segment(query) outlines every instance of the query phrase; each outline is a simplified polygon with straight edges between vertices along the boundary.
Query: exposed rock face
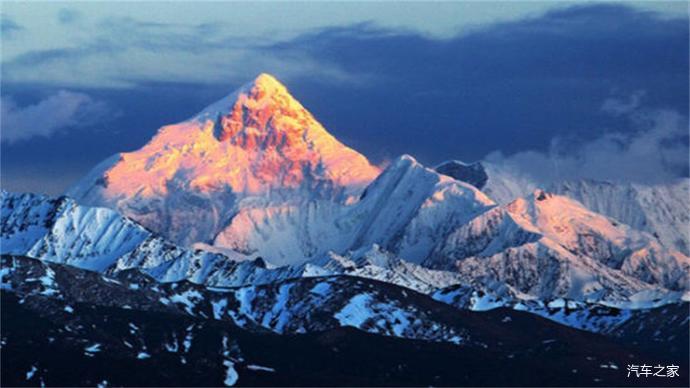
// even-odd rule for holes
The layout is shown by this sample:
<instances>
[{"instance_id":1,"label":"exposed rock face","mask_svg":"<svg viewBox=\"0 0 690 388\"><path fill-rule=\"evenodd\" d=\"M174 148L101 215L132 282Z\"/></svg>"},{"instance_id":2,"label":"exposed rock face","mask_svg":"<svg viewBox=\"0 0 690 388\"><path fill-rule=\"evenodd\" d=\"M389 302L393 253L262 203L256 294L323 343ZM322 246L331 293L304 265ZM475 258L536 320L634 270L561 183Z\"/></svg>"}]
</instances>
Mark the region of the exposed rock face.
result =
<instances>
[{"instance_id":1,"label":"exposed rock face","mask_svg":"<svg viewBox=\"0 0 690 388\"><path fill-rule=\"evenodd\" d=\"M459 161L452 160L454 161L447 161L435 167L435 170L440 173L454 178L460 181L466 182L481 190L485 185L488 179L488 176L483 166L480 162L476 162L469 164Z\"/></svg>"}]
</instances>

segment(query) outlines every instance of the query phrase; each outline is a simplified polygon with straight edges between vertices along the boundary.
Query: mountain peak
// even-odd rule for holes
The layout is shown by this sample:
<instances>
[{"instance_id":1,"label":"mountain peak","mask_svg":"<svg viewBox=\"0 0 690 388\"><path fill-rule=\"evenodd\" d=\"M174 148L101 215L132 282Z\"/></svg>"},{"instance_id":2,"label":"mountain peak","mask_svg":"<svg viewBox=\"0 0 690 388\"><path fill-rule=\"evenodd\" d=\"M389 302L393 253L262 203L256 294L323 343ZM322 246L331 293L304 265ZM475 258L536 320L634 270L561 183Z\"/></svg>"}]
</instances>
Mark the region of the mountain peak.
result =
<instances>
[{"instance_id":1,"label":"mountain peak","mask_svg":"<svg viewBox=\"0 0 690 388\"><path fill-rule=\"evenodd\" d=\"M233 110L240 109L243 107L253 109L274 109L278 106L294 110L305 110L289 92L286 86L284 85L273 76L267 73L261 73L250 82L243 85L238 89L207 107L189 121L204 122L208 120L215 121L221 116L232 114Z\"/></svg>"},{"instance_id":2,"label":"mountain peak","mask_svg":"<svg viewBox=\"0 0 690 388\"><path fill-rule=\"evenodd\" d=\"M412 156L408 154L404 154L400 156L393 162L394 167L395 166L399 166L404 167L415 166L420 165L418 161Z\"/></svg>"},{"instance_id":3,"label":"mountain peak","mask_svg":"<svg viewBox=\"0 0 690 388\"><path fill-rule=\"evenodd\" d=\"M283 103L287 105L294 105L298 102L292 96L285 85L272 75L267 73L261 73L252 81L245 84L236 91L232 93L229 97L236 100L244 96L256 100L264 100L271 101L274 103Z\"/></svg>"},{"instance_id":4,"label":"mountain peak","mask_svg":"<svg viewBox=\"0 0 690 388\"><path fill-rule=\"evenodd\" d=\"M230 95L211 105L192 119L163 127L142 149L122 154L97 167L70 191L83 203L114 208L148 227L177 241L190 242L207 241L213 238L229 215L236 213L236 204L245 198L258 196L272 200L321 198L342 200L358 192L381 173L365 157L337 140L272 75L262 74ZM189 229L197 230L199 235L189 235ZM203 231L201 225L209 225Z\"/></svg>"},{"instance_id":5,"label":"mountain peak","mask_svg":"<svg viewBox=\"0 0 690 388\"><path fill-rule=\"evenodd\" d=\"M261 73L249 84L255 87L260 88L267 91L286 91L286 87L272 75L267 73Z\"/></svg>"}]
</instances>

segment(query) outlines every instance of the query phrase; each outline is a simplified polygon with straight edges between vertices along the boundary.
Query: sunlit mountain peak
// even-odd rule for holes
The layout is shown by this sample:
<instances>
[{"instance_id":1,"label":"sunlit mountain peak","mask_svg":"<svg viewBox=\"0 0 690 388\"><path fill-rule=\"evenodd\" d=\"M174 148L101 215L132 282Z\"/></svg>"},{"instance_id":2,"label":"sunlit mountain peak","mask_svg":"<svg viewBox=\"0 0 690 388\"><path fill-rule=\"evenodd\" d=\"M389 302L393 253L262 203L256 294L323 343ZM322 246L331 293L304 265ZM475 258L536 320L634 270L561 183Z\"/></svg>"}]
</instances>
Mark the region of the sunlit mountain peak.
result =
<instances>
[{"instance_id":1,"label":"sunlit mountain peak","mask_svg":"<svg viewBox=\"0 0 690 388\"><path fill-rule=\"evenodd\" d=\"M356 194L380 173L379 168L373 165L362 155L338 141L290 94L285 86L268 74L261 74L256 79L208 107L191 119L163 127L142 149L117 155L97 167L69 192L83 203L113 207L155 231L173 230L169 236L182 241L203 241L212 237L220 223L236 211L237 201L251 197L273 198L277 195L298 199L321 198L341 199ZM185 234L191 222L197 225L209 225L208 229L195 236ZM196 213L194 218L189 216L190 212ZM186 235L178 236L177 231Z\"/></svg>"},{"instance_id":2,"label":"sunlit mountain peak","mask_svg":"<svg viewBox=\"0 0 690 388\"><path fill-rule=\"evenodd\" d=\"M239 108L244 107L256 110L274 110L279 106L286 109L304 109L302 105L293 98L286 87L273 76L267 73L261 73L253 80L243 85L238 89L207 107L195 116L192 120L202 121L209 120L216 120L220 116L228 115Z\"/></svg>"}]
</instances>

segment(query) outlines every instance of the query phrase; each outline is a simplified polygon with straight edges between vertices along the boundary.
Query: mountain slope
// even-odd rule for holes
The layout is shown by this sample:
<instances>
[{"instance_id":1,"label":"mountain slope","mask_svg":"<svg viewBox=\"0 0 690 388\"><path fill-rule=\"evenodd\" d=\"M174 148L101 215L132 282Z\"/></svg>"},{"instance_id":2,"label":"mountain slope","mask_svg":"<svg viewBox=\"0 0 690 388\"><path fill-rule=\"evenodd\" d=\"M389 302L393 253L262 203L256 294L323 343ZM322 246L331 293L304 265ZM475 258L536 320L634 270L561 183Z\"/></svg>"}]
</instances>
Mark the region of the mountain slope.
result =
<instances>
[{"instance_id":1,"label":"mountain slope","mask_svg":"<svg viewBox=\"0 0 690 388\"><path fill-rule=\"evenodd\" d=\"M463 330L468 340L457 344L445 342L427 342L368 334L359 329L340 327L293 335L275 335L257 326L238 327L231 322L214 319L221 305L208 302L227 298L241 290L205 290L182 283L164 286L135 277L122 276L112 279L66 266L19 258L4 258L3 268L12 268L14 272L3 274L2 355L2 385L93 385L97 384L120 385L277 385L296 384L324 386L336 382L348 385L500 385L522 383L529 385L625 385L625 375L621 370L630 359L648 359L655 351L642 352L602 336L567 328L526 313L501 309L483 313L463 312L393 286L375 288L391 298L390 303L413 306L433 321L444 320ZM279 305L271 302L278 293L271 292L272 286L256 293L252 307L268 312ZM311 293L323 280L311 279L293 283L293 289ZM370 328L400 325L399 316L383 314ZM193 298L174 298L192 290L208 293L205 308ZM353 296L362 290L319 288L319 294L326 295L335 291ZM46 295L44 283L30 280L47 276L55 281L48 288L56 291ZM531 371L517 374L487 373L497 370ZM316 309L307 319L324 323ZM685 384L687 378L667 382ZM664 357L653 356L655 360L672 362ZM328 281L350 281L345 277Z\"/></svg>"},{"instance_id":2,"label":"mountain slope","mask_svg":"<svg viewBox=\"0 0 690 388\"><path fill-rule=\"evenodd\" d=\"M436 245L454 228L467 222L496 205L489 198L472 186L440 174L419 164L414 158L406 155L399 158L393 163L365 190L359 203L357 209L362 222L354 237L352 248L365 247L375 243L387 250L406 260L418 263L426 259Z\"/></svg>"},{"instance_id":3,"label":"mountain slope","mask_svg":"<svg viewBox=\"0 0 690 388\"><path fill-rule=\"evenodd\" d=\"M117 261L119 257L132 250L152 234L139 225L109 209L84 207L65 197L53 198L35 194L12 194L4 191L0 194L2 217L0 224L0 248L3 254L19 254L35 257L97 271L103 271Z\"/></svg>"},{"instance_id":4,"label":"mountain slope","mask_svg":"<svg viewBox=\"0 0 690 388\"><path fill-rule=\"evenodd\" d=\"M158 283L151 278L130 271L119 273L113 278L67 266L14 256L3 256L2 288L23 295L38 295L54 297L76 303L92 303L108 306L124 306L151 311L174 313L225 321L250 330L270 331L280 334L291 334L320 331L346 326L381 335L424 340L458 343L469 341L466 328L450 318L455 309L416 292L376 281L345 276L304 278L281 281L269 284L234 288L208 288L187 282Z\"/></svg>"},{"instance_id":5,"label":"mountain slope","mask_svg":"<svg viewBox=\"0 0 690 388\"><path fill-rule=\"evenodd\" d=\"M427 293L459 283L470 285L476 289L495 292L496 280L538 298L566 297L580 301L591 300L621 301L645 291L653 298L669 289L686 290L688 258L682 254L664 249L650 237L588 211L575 202L541 192L505 207L495 207L475 196L478 192L449 179L439 181L423 167L407 164L403 174L385 172L348 211L362 211L359 225L368 226L365 230L351 228L352 233L341 236L350 253L327 252L305 262L276 268L268 267L262 259L251 260L230 251L223 253L178 247L109 209L84 207L67 198L53 199L37 195L2 193L1 253L22 255L107 273L137 269L161 281L189 280L195 283L218 286L234 286L266 284L293 278L347 274L389 282ZM408 198L391 201L390 186ZM414 177L412 186L402 184L406 175ZM415 176L419 172L433 178L427 182ZM408 195L421 192L418 200L410 200ZM409 262L409 258L420 260L424 266ZM387 244L385 249L377 241Z\"/></svg>"},{"instance_id":6,"label":"mountain slope","mask_svg":"<svg viewBox=\"0 0 690 388\"><path fill-rule=\"evenodd\" d=\"M690 179L681 179L675 182L653 185L631 184L616 184L588 180L572 181L554 184L550 191L575 199L591 210L608 216L639 230L648 232L658 238L661 243L668 247L690 255Z\"/></svg>"},{"instance_id":7,"label":"mountain slope","mask_svg":"<svg viewBox=\"0 0 690 388\"><path fill-rule=\"evenodd\" d=\"M494 203L474 187L437 173L424 167L411 157L404 155L397 159L368 186L359 197L346 204L322 199L298 203L279 203L256 197L241 201L241 207L225 227L218 234L213 242L213 246L226 248L252 256L261 256L274 265L297 264L320 257L331 251L342 254L350 250L367 249L376 244L403 259L418 263L425 259L450 230L492 207Z\"/></svg>"},{"instance_id":8,"label":"mountain slope","mask_svg":"<svg viewBox=\"0 0 690 388\"><path fill-rule=\"evenodd\" d=\"M639 292L652 290L657 286L677 290L687 290L690 259L682 253L664 248L652 237L590 211L575 201L538 190L526 198L492 209L453 231L424 264L433 268L457 270L463 276L465 284L498 282L513 287L518 291L542 299L562 297L578 300L626 299Z\"/></svg>"},{"instance_id":9,"label":"mountain slope","mask_svg":"<svg viewBox=\"0 0 690 388\"><path fill-rule=\"evenodd\" d=\"M0 253L20 255L110 274L135 269L162 282L187 280L199 284L227 287L265 284L294 278L346 274L384 281L427 293L458 282L458 277L451 273L431 270L396 258L375 245L368 249L361 249L344 256L330 252L308 262L287 266L269 268L263 259L248 260L231 252L218 253L201 249L189 249L178 246L154 234L132 221L109 209L83 206L66 197L54 198L33 194L17 194L2 192L0 196L0 210L4 216L0 220Z\"/></svg>"},{"instance_id":10,"label":"mountain slope","mask_svg":"<svg viewBox=\"0 0 690 388\"><path fill-rule=\"evenodd\" d=\"M617 183L586 179L557 181L545 186L547 191L566 196L579 202L592 211L610 217L635 229L653 234L667 248L678 250L686 255L690 255L690 179L682 178L675 181L655 184ZM507 204L520 197L528 195L538 188L539 184L529 177L526 171L516 171L488 162L477 162L470 164L457 161L447 161L436 167L437 171L478 187L493 200L501 204Z\"/></svg>"}]
</instances>

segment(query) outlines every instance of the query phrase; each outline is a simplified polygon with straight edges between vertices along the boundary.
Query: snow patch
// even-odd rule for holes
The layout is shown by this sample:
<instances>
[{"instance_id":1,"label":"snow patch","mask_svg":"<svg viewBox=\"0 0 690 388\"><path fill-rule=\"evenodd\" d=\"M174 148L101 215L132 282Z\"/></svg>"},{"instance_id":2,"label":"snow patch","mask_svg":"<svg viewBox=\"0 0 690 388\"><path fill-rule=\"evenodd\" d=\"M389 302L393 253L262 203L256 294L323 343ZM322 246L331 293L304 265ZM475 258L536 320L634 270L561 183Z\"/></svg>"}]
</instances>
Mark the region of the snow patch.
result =
<instances>
[{"instance_id":1,"label":"snow patch","mask_svg":"<svg viewBox=\"0 0 690 388\"><path fill-rule=\"evenodd\" d=\"M233 362L229 360L224 360L223 364L226 368L226 375L224 381L224 385L227 386L233 386L237 383L239 376L237 372L234 368L234 364Z\"/></svg>"},{"instance_id":2,"label":"snow patch","mask_svg":"<svg viewBox=\"0 0 690 388\"><path fill-rule=\"evenodd\" d=\"M27 371L26 376L26 380L30 380L34 376L38 369L35 365L31 367L29 371Z\"/></svg>"},{"instance_id":3,"label":"snow patch","mask_svg":"<svg viewBox=\"0 0 690 388\"><path fill-rule=\"evenodd\" d=\"M246 366L247 369L256 371L275 372L275 370L276 369L272 368L258 365L250 364Z\"/></svg>"}]
</instances>

